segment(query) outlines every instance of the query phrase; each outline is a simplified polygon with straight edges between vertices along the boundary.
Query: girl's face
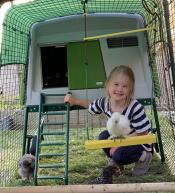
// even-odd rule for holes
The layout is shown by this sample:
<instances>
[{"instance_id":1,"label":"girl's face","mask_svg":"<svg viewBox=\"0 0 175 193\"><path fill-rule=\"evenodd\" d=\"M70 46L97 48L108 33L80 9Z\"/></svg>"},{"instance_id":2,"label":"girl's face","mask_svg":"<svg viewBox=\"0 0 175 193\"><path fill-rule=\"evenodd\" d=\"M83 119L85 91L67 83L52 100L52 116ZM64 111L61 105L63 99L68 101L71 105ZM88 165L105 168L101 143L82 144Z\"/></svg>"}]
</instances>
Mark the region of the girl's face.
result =
<instances>
[{"instance_id":1,"label":"girl's face","mask_svg":"<svg viewBox=\"0 0 175 193\"><path fill-rule=\"evenodd\" d=\"M128 76L122 73L120 73L116 75L113 75L113 77L111 77L111 79L108 84L107 88L109 95L110 96L112 100L116 101L121 102L125 101L127 97L129 97L131 87L130 89L130 80Z\"/></svg>"}]
</instances>

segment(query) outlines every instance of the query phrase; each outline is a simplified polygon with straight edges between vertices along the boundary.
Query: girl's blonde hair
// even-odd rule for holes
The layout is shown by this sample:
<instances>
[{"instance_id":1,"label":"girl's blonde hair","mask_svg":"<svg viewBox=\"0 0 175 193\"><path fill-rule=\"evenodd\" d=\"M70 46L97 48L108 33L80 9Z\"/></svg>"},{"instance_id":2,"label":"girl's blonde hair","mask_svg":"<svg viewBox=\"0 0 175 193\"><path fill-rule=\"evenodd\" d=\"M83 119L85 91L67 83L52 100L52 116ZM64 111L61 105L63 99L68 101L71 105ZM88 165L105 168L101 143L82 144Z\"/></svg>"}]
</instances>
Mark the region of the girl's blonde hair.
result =
<instances>
[{"instance_id":1,"label":"girl's blonde hair","mask_svg":"<svg viewBox=\"0 0 175 193\"><path fill-rule=\"evenodd\" d=\"M130 80L130 90L129 95L127 99L128 103L132 97L133 98L135 86L135 78L133 70L128 66L122 65L119 66L116 66L111 72L108 77L105 83L106 93L108 97L110 97L107 88L108 90L108 86L111 80L114 76L118 76L117 75L122 73L123 74L127 76L128 76L128 77Z\"/></svg>"}]
</instances>

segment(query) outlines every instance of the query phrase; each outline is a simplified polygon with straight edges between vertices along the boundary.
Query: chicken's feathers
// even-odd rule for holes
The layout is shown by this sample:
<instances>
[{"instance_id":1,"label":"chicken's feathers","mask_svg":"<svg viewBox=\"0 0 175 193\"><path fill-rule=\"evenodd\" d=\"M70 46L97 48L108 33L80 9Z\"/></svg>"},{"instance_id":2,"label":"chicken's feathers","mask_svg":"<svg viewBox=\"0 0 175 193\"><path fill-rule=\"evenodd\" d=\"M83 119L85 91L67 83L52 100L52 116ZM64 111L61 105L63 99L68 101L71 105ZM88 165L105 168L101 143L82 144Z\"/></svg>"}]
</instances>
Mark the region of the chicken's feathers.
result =
<instances>
[{"instance_id":1,"label":"chicken's feathers","mask_svg":"<svg viewBox=\"0 0 175 193\"><path fill-rule=\"evenodd\" d=\"M120 138L124 138L131 132L130 123L129 119L125 116L121 114L118 112L114 112L111 117L107 122L107 129L109 133L112 136L109 138L115 138L113 139Z\"/></svg>"},{"instance_id":2,"label":"chicken's feathers","mask_svg":"<svg viewBox=\"0 0 175 193\"><path fill-rule=\"evenodd\" d=\"M35 157L32 155L30 154L26 154L24 155L20 158L18 163L19 167L18 174L19 172L19 174L23 181L24 180L28 180L32 177L34 173L34 169Z\"/></svg>"}]
</instances>

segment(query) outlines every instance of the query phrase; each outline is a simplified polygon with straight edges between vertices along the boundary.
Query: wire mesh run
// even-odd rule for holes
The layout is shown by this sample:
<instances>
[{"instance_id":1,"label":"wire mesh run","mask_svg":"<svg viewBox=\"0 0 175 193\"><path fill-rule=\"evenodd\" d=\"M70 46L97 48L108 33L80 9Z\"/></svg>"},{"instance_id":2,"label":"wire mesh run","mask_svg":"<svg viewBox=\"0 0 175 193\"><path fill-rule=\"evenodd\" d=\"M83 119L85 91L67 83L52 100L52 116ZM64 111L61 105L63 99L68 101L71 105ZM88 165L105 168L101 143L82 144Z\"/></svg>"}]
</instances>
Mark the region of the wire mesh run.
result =
<instances>
[{"instance_id":1,"label":"wire mesh run","mask_svg":"<svg viewBox=\"0 0 175 193\"><path fill-rule=\"evenodd\" d=\"M25 120L24 106L25 102L27 71L27 66L29 61L28 54L30 43L30 30L32 25L39 22L56 18L61 18L74 15L82 15L84 11L82 1L78 0L33 0L28 3L17 5L11 1L12 6L2 23L0 27L0 37L3 37L0 41L0 132L0 186L6 186L11 180L16 179L17 173L17 162L22 153L24 124ZM149 63L152 70L153 88L157 106L163 145L165 150L166 160L171 173L175 175L175 109L175 92L174 88L175 80L175 65L174 61L175 53L175 0L146 0L95 0L91 1L89 0L87 4L87 14L102 13L119 13L140 14L144 19L144 23L145 27L151 27L155 29L144 34L147 38L149 58ZM105 126L106 120L102 117L88 117L88 128L87 126L86 111L71 111L71 120L70 140L74 142L76 140L86 140L88 131L90 138L97 138L99 133ZM38 124L38 113L30 113L28 124L28 135L35 135ZM84 153L78 151L76 144L72 149L73 151L77 150L76 156L79 156ZM80 163L78 166L72 165L72 169L78 167L83 167ZM93 171L88 175L95 175L92 173L98 171ZM97 161L94 158L93 162Z\"/></svg>"}]
</instances>

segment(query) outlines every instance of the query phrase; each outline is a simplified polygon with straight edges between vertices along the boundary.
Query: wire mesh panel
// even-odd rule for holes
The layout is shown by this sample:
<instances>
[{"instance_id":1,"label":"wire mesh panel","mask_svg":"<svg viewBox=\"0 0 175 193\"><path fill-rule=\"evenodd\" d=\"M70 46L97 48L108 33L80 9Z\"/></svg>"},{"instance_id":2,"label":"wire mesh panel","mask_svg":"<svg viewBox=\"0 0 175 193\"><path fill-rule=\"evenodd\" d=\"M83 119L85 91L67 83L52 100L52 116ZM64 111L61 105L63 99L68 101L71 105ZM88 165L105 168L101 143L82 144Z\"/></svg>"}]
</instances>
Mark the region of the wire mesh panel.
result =
<instances>
[{"instance_id":1,"label":"wire mesh panel","mask_svg":"<svg viewBox=\"0 0 175 193\"><path fill-rule=\"evenodd\" d=\"M25 123L23 106L25 101L27 72L29 59L30 37L30 31L33 24L47 20L57 18L62 18L66 16L79 15L84 13L83 1L77 0L34 0L27 3L15 6L15 2L11 2L11 7L1 25L0 31L2 38L0 41L0 121L0 185L4 186L17 176L17 161L22 152L22 146L24 126ZM145 27L151 27L152 29L145 33L149 57L149 64L152 70L153 88L153 96L156 100L163 145L166 157L166 162L170 169L172 174L175 174L175 110L175 92L174 88L175 78L175 67L174 63L175 51L175 0L146 0L96 0L90 1L86 2L87 14L102 13L121 13L138 14L143 17ZM73 180L69 182L73 184L80 183L84 183L89 177L93 177L100 172L100 168L105 164L105 160L100 158L103 156L102 151L88 152L84 151L83 142L88 138L93 139L97 138L100 132L106 126L106 120L102 117L92 117L84 110L71 112L70 144L72 143L70 154L70 175ZM35 135L38 125L38 113L29 113L27 129L27 135ZM129 180L144 181L150 180L147 175L147 178L139 179L130 178ZM162 165L155 163L154 167L160 172ZM117 178L115 182L120 181L127 182L128 179ZM166 170L162 170L161 175L169 173ZM151 181L161 180L160 176ZM87 176L80 177L83 172ZM172 181L173 177L168 179Z\"/></svg>"},{"instance_id":2,"label":"wire mesh panel","mask_svg":"<svg viewBox=\"0 0 175 193\"><path fill-rule=\"evenodd\" d=\"M87 110L74 110L70 112L70 140L77 140L81 139L86 140L88 139L88 132L89 134L89 138L92 139L97 139L100 131L106 127L106 122L107 118L103 116L97 116L87 115ZM36 135L38 124L38 113L36 112L37 113L31 112L33 113L29 113L27 130L27 134L30 135ZM54 122L59 121L65 122L66 121L66 117L64 116L59 116L59 118L56 116L48 116L44 118L48 121ZM63 128L63 126L51 126L54 127L58 127Z\"/></svg>"},{"instance_id":3,"label":"wire mesh panel","mask_svg":"<svg viewBox=\"0 0 175 193\"><path fill-rule=\"evenodd\" d=\"M13 65L9 66L4 66L0 68L0 90L1 88L0 95L0 160L1 158L0 167L0 182L1 186L6 184L8 182L13 179L16 173L17 167L17 162L22 152L21 150L22 146L23 137L24 119L24 111L21 107L23 102L23 93L21 96L22 88L23 84L21 84L23 80L22 77L24 77L24 70L23 66L17 65Z\"/></svg>"},{"instance_id":4,"label":"wire mesh panel","mask_svg":"<svg viewBox=\"0 0 175 193\"><path fill-rule=\"evenodd\" d=\"M151 60L150 62L152 66L152 76L154 84L154 88L156 97L158 114L159 116L160 126L162 137L164 148L166 155L166 160L173 174L175 173L175 169L174 165L172 161L172 157L174 157L175 148L173 144L174 139L174 107L175 103L174 98L174 88L173 84L174 80L174 51L172 48L173 42L169 41L174 37L170 35L172 35L174 30L174 20L172 19L174 12L174 8L172 8L174 4L174 0L168 3L170 4L164 2L164 11L161 11L159 15L156 20L152 23L157 27L158 31L150 32L148 39L152 39L149 43L149 47L151 56ZM163 18L164 15L165 21Z\"/></svg>"}]
</instances>

